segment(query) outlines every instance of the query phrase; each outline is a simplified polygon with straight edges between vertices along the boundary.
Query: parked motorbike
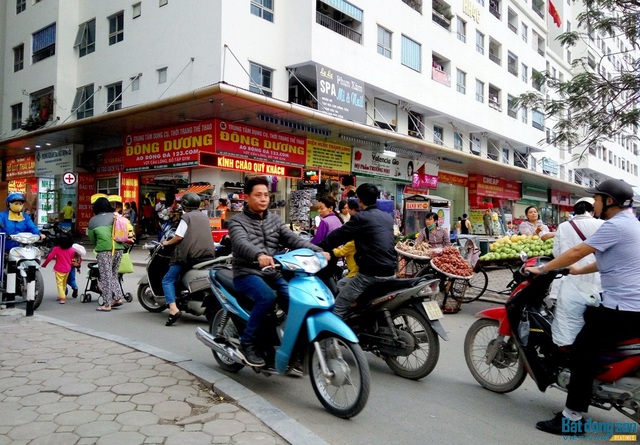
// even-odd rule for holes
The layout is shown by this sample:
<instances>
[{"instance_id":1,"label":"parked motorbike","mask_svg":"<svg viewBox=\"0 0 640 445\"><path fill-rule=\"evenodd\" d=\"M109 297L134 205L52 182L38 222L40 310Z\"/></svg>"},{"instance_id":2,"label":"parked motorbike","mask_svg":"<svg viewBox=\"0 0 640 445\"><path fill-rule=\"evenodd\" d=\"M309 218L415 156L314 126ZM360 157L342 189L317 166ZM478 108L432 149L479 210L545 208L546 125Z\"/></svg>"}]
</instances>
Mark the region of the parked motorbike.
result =
<instances>
[{"instance_id":1,"label":"parked motorbike","mask_svg":"<svg viewBox=\"0 0 640 445\"><path fill-rule=\"evenodd\" d=\"M70 235L71 231L70 227L62 225L58 222L45 224L40 231L46 237L40 242L39 247L41 250L44 257L46 257L51 250L60 243L60 238Z\"/></svg>"},{"instance_id":2,"label":"parked motorbike","mask_svg":"<svg viewBox=\"0 0 640 445\"><path fill-rule=\"evenodd\" d=\"M503 307L488 308L475 315L480 318L471 326L465 338L464 349L466 362L474 378L484 387L494 392L505 393L517 389L529 373L541 392L552 386L565 391L570 380L569 355L566 348L560 348L553 343L551 328L553 316L544 299L552 282L557 276L569 273L566 269L542 275L527 274L524 267L536 267L548 263L551 259L544 257L526 259L521 269L513 275L518 284ZM609 410L613 407L634 421L640 422L640 337L620 343L600 357L601 369L594 383L591 402L593 406Z\"/></svg>"},{"instance_id":3,"label":"parked motorbike","mask_svg":"<svg viewBox=\"0 0 640 445\"><path fill-rule=\"evenodd\" d=\"M231 256L222 256L210 260L195 264L183 274L177 286L176 303L179 310L198 316L206 315L208 320L220 307L212 295L209 282L209 268L216 264L228 262ZM146 275L139 280L137 294L138 300L143 308L152 313L159 313L165 310L167 306L162 285L162 279L168 270L173 249L172 247L166 248L162 246L161 242L153 241L145 245L151 251L146 268ZM168 234L169 240L173 232L169 230ZM206 305L211 305L208 309Z\"/></svg>"},{"instance_id":4,"label":"parked motorbike","mask_svg":"<svg viewBox=\"0 0 640 445\"><path fill-rule=\"evenodd\" d=\"M324 407L333 415L343 418L353 417L363 409L367 401L370 387L370 377L368 364L355 334L341 319L331 312L334 298L327 287L315 274L328 264L323 256L308 249L299 249L273 256L277 266L289 282L289 302L279 301L277 309L269 316L261 328L256 346L263 355L266 363L265 367L251 367L254 371L268 376L274 373L283 374L301 369L304 374L309 374L314 392ZM215 360L222 369L229 372L238 372L247 364L239 350L241 334L246 325L253 302L234 288L231 267L217 266L210 270L211 289L222 308L214 314L208 331L198 327L196 337L212 350Z\"/></svg>"},{"instance_id":5,"label":"parked motorbike","mask_svg":"<svg viewBox=\"0 0 640 445\"><path fill-rule=\"evenodd\" d=\"M4 288L2 294L2 299L3 303L33 301L33 310L37 309L42 302L44 293L44 280L40 268L42 253L38 247L34 246L40 239L40 235L29 233L17 233L6 237L20 244L10 249L6 257L6 261L4 273Z\"/></svg>"},{"instance_id":6,"label":"parked motorbike","mask_svg":"<svg viewBox=\"0 0 640 445\"><path fill-rule=\"evenodd\" d=\"M378 283L366 289L357 301L357 305L351 308L345 317L345 321L355 332L363 349L382 358L391 369L399 376L410 379L420 379L432 372L438 361L440 349L438 335L447 341L448 337L439 320L444 316L436 299L439 289L440 280L433 277L419 277L421 278L392 279L382 283Z\"/></svg>"}]
</instances>

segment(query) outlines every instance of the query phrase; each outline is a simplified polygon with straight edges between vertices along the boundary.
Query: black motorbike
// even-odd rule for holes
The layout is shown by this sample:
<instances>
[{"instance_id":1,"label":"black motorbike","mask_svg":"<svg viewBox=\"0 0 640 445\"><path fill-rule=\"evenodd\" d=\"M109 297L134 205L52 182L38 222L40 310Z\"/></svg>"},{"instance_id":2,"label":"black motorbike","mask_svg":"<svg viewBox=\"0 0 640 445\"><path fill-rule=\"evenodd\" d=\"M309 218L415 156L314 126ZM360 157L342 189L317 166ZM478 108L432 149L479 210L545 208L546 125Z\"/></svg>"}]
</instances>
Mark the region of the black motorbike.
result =
<instances>
[{"instance_id":1,"label":"black motorbike","mask_svg":"<svg viewBox=\"0 0 640 445\"><path fill-rule=\"evenodd\" d=\"M45 258L53 248L59 244L61 239L71 235L71 228L57 221L52 223L46 223L40 230L45 237L38 245L42 252Z\"/></svg>"}]
</instances>

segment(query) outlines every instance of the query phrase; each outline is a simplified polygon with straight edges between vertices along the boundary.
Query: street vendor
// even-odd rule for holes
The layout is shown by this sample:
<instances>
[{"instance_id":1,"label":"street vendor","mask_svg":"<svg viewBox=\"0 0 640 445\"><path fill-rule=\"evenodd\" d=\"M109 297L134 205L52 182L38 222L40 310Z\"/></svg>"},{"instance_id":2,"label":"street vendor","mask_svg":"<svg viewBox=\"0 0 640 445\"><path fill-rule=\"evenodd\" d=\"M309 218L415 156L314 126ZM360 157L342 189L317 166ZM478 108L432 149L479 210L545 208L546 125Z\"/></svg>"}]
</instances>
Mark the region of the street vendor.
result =
<instances>
[{"instance_id":1,"label":"street vendor","mask_svg":"<svg viewBox=\"0 0 640 445\"><path fill-rule=\"evenodd\" d=\"M438 226L438 215L434 212L430 212L426 214L425 221L425 228L420 231L416 239L416 245L424 242L428 243L431 248L441 248L451 246L449 232L446 228Z\"/></svg>"}]
</instances>

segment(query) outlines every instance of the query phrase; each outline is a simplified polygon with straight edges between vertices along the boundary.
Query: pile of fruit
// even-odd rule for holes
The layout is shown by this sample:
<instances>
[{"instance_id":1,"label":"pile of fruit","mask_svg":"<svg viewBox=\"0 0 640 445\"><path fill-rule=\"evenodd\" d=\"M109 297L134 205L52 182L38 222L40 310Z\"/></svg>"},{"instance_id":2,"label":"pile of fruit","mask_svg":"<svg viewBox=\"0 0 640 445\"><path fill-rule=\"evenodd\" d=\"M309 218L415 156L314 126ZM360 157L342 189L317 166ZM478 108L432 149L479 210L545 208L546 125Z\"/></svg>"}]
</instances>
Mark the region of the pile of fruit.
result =
<instances>
[{"instance_id":1,"label":"pile of fruit","mask_svg":"<svg viewBox=\"0 0 640 445\"><path fill-rule=\"evenodd\" d=\"M473 269L463 258L457 248L453 247L447 247L442 249L442 253L432 259L432 264L439 270L448 274L465 277L471 277L473 274Z\"/></svg>"},{"instance_id":2,"label":"pile of fruit","mask_svg":"<svg viewBox=\"0 0 640 445\"><path fill-rule=\"evenodd\" d=\"M553 238L543 241L536 235L513 235L500 238L489 246L490 252L480 257L479 261L488 261L517 259L523 251L530 257L543 256L553 256Z\"/></svg>"},{"instance_id":3,"label":"pile of fruit","mask_svg":"<svg viewBox=\"0 0 640 445\"><path fill-rule=\"evenodd\" d=\"M395 246L397 250L416 256L420 256L428 258L432 256L432 252L430 247L428 243L424 243L416 244L414 240L399 241Z\"/></svg>"}]
</instances>

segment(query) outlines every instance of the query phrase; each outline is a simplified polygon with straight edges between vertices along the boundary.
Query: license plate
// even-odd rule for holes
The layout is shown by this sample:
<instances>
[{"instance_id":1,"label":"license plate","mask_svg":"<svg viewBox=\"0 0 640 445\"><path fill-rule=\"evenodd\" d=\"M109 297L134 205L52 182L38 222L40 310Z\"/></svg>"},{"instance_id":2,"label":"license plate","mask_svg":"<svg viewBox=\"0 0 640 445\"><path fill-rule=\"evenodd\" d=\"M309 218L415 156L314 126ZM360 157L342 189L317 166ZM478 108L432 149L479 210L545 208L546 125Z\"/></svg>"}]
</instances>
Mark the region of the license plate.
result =
<instances>
[{"instance_id":1,"label":"license plate","mask_svg":"<svg viewBox=\"0 0 640 445\"><path fill-rule=\"evenodd\" d=\"M422 303L425 310L430 321L431 320L436 320L444 317L443 313L438 304L437 301L432 300L430 301L425 301Z\"/></svg>"}]
</instances>

